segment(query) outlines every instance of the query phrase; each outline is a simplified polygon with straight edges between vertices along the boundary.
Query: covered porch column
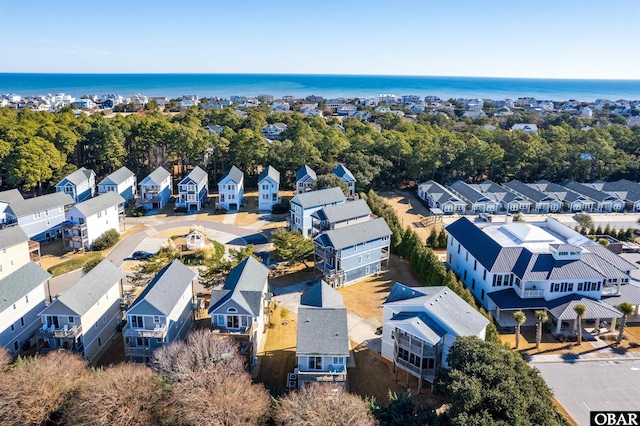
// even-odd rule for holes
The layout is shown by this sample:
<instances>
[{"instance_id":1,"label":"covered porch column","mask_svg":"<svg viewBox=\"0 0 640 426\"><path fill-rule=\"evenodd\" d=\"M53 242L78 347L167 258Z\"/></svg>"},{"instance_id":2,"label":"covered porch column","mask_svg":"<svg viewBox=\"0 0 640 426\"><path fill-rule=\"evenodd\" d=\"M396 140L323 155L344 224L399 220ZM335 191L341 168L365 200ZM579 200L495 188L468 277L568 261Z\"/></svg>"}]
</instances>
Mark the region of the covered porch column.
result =
<instances>
[{"instance_id":1,"label":"covered porch column","mask_svg":"<svg viewBox=\"0 0 640 426\"><path fill-rule=\"evenodd\" d=\"M556 330L556 334L560 334L561 332L562 321L559 319L557 319Z\"/></svg>"},{"instance_id":2,"label":"covered porch column","mask_svg":"<svg viewBox=\"0 0 640 426\"><path fill-rule=\"evenodd\" d=\"M616 322L617 318L615 317L614 316L611 320L611 324L609 329L611 333L616 331Z\"/></svg>"}]
</instances>

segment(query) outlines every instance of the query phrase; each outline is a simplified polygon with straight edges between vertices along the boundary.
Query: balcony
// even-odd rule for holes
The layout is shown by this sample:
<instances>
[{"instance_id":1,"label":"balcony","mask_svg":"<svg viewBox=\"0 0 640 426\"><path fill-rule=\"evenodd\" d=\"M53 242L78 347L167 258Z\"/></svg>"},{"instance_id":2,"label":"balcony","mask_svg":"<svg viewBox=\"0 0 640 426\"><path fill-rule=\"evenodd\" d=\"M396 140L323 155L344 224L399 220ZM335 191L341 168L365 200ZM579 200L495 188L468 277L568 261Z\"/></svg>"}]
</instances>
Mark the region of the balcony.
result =
<instances>
[{"instance_id":1,"label":"balcony","mask_svg":"<svg viewBox=\"0 0 640 426\"><path fill-rule=\"evenodd\" d=\"M402 359L396 357L394 361L399 367L414 374L415 375L420 377L430 382L433 382L435 375L435 368L421 368L414 365Z\"/></svg>"},{"instance_id":2,"label":"balcony","mask_svg":"<svg viewBox=\"0 0 640 426\"><path fill-rule=\"evenodd\" d=\"M397 334L395 338L397 348L398 347L404 349L422 358L425 357L437 357L437 351L435 347L432 347L426 343L424 343L419 339L415 337L408 335Z\"/></svg>"},{"instance_id":3,"label":"balcony","mask_svg":"<svg viewBox=\"0 0 640 426\"><path fill-rule=\"evenodd\" d=\"M40 245L37 241L29 240L28 243L28 247L30 258L31 261L39 264L41 259L40 249Z\"/></svg>"},{"instance_id":4,"label":"balcony","mask_svg":"<svg viewBox=\"0 0 640 426\"><path fill-rule=\"evenodd\" d=\"M229 328L216 325L212 327L212 332L231 336L240 340L248 340L253 333L253 325L237 328Z\"/></svg>"},{"instance_id":5,"label":"balcony","mask_svg":"<svg viewBox=\"0 0 640 426\"><path fill-rule=\"evenodd\" d=\"M153 356L154 349L145 347L137 347L125 346L125 357L149 357Z\"/></svg>"},{"instance_id":6,"label":"balcony","mask_svg":"<svg viewBox=\"0 0 640 426\"><path fill-rule=\"evenodd\" d=\"M381 251L380 256L380 260L385 260L389 259L389 248L382 248Z\"/></svg>"},{"instance_id":7,"label":"balcony","mask_svg":"<svg viewBox=\"0 0 640 426\"><path fill-rule=\"evenodd\" d=\"M168 330L168 327L165 323L164 325L158 324L154 329L132 328L127 324L123 330L123 336L128 337L153 338L164 338Z\"/></svg>"},{"instance_id":8,"label":"balcony","mask_svg":"<svg viewBox=\"0 0 640 426\"><path fill-rule=\"evenodd\" d=\"M616 286L604 286L602 289L602 295L614 295L619 293L618 287Z\"/></svg>"},{"instance_id":9,"label":"balcony","mask_svg":"<svg viewBox=\"0 0 640 426\"><path fill-rule=\"evenodd\" d=\"M66 325L61 328L57 328L53 325L49 327L44 324L41 329L38 330L38 336L44 338L72 338L74 339L82 334L82 326L75 326L70 327Z\"/></svg>"},{"instance_id":10,"label":"balcony","mask_svg":"<svg viewBox=\"0 0 640 426\"><path fill-rule=\"evenodd\" d=\"M544 290L525 289L522 294L522 298L539 298L544 297Z\"/></svg>"},{"instance_id":11,"label":"balcony","mask_svg":"<svg viewBox=\"0 0 640 426\"><path fill-rule=\"evenodd\" d=\"M338 367L343 367L337 371L333 372L329 371L321 371L313 372L307 371L298 373L298 381L300 384L314 382L327 383L331 382L338 383L342 383L346 382L347 378L347 372L343 365Z\"/></svg>"}]
</instances>

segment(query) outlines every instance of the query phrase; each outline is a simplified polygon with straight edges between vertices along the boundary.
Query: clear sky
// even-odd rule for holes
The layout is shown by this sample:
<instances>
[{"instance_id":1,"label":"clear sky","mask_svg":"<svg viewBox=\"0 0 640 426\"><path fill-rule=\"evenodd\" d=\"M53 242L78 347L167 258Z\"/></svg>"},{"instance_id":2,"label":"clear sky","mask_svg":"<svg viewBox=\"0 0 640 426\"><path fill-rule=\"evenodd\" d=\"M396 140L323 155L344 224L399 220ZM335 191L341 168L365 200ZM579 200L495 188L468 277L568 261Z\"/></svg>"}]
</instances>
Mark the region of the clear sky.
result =
<instances>
[{"instance_id":1,"label":"clear sky","mask_svg":"<svg viewBox=\"0 0 640 426\"><path fill-rule=\"evenodd\" d=\"M53 1L0 0L0 72L77 73L263 73L415 75L623 79L640 79L640 0L312 0L113 0Z\"/></svg>"}]
</instances>

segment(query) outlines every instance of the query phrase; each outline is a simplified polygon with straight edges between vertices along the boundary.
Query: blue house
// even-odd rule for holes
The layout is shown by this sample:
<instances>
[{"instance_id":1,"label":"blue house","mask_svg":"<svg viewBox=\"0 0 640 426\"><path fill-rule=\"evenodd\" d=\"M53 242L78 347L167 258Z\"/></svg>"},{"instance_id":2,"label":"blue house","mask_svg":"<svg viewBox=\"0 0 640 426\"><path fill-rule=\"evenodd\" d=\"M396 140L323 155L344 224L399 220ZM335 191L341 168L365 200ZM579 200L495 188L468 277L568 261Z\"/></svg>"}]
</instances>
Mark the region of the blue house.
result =
<instances>
[{"instance_id":1,"label":"blue house","mask_svg":"<svg viewBox=\"0 0 640 426\"><path fill-rule=\"evenodd\" d=\"M339 164L333 171L334 174L347 184L348 188L348 193L349 197L355 197L355 186L356 180L352 173L342 164Z\"/></svg>"},{"instance_id":2,"label":"blue house","mask_svg":"<svg viewBox=\"0 0 640 426\"><path fill-rule=\"evenodd\" d=\"M82 167L64 178L60 182L55 185L56 189L56 192L62 192L70 195L75 203L81 202L93 197L96 193L96 188L95 175L94 171Z\"/></svg>"},{"instance_id":3,"label":"blue house","mask_svg":"<svg viewBox=\"0 0 640 426\"><path fill-rule=\"evenodd\" d=\"M196 166L188 175L179 182L178 187L178 197L176 200L176 207L180 207L185 208L189 211L193 210L198 211L203 207L208 198L208 176L207 172Z\"/></svg>"},{"instance_id":4,"label":"blue house","mask_svg":"<svg viewBox=\"0 0 640 426\"><path fill-rule=\"evenodd\" d=\"M244 187L244 175L237 167L232 166L222 177L218 183L218 206L226 210L238 210L243 201Z\"/></svg>"},{"instance_id":5,"label":"blue house","mask_svg":"<svg viewBox=\"0 0 640 426\"><path fill-rule=\"evenodd\" d=\"M323 274L323 280L333 287L341 287L361 278L374 274L380 271L382 267L382 260L389 260L389 252L391 231L383 218L378 218L364 222L326 231L314 238L315 247L314 256L315 267Z\"/></svg>"},{"instance_id":6,"label":"blue house","mask_svg":"<svg viewBox=\"0 0 640 426\"><path fill-rule=\"evenodd\" d=\"M138 199L136 204L148 210L155 209L162 209L168 202L171 196L172 190L171 179L171 175L166 169L159 167L142 180L139 185L140 187L140 196Z\"/></svg>"},{"instance_id":7,"label":"blue house","mask_svg":"<svg viewBox=\"0 0 640 426\"><path fill-rule=\"evenodd\" d=\"M296 171L296 193L298 194L305 193L311 191L311 187L317 178L315 171L305 164L305 165Z\"/></svg>"},{"instance_id":8,"label":"blue house","mask_svg":"<svg viewBox=\"0 0 640 426\"><path fill-rule=\"evenodd\" d=\"M184 340L194 323L193 312L193 284L196 278L196 273L184 265L179 260L175 261L163 268L147 286L125 313L127 323L122 332L124 340L125 356L133 362L149 363L155 350L176 340Z\"/></svg>"},{"instance_id":9,"label":"blue house","mask_svg":"<svg viewBox=\"0 0 640 426\"><path fill-rule=\"evenodd\" d=\"M135 174L127 168L123 166L103 179L98 185L98 193L103 194L107 192L114 192L120 195L128 202L135 197L137 187Z\"/></svg>"},{"instance_id":10,"label":"blue house","mask_svg":"<svg viewBox=\"0 0 640 426\"><path fill-rule=\"evenodd\" d=\"M312 237L312 214L324 207L332 205L344 203L346 199L345 195L339 187L331 188L297 194L290 202L290 220L289 225L291 230L299 230L304 237Z\"/></svg>"},{"instance_id":11,"label":"blue house","mask_svg":"<svg viewBox=\"0 0 640 426\"><path fill-rule=\"evenodd\" d=\"M271 210L273 205L280 202L279 192L280 172L270 165L260 173L258 180L258 200L259 210L263 211L266 210Z\"/></svg>"},{"instance_id":12,"label":"blue house","mask_svg":"<svg viewBox=\"0 0 640 426\"><path fill-rule=\"evenodd\" d=\"M15 202L8 205L6 212L6 220L8 224L17 223L27 235L31 239L37 241L49 241L56 238L62 237L62 223L66 220L65 215L74 203L71 196L62 192L58 192Z\"/></svg>"}]
</instances>

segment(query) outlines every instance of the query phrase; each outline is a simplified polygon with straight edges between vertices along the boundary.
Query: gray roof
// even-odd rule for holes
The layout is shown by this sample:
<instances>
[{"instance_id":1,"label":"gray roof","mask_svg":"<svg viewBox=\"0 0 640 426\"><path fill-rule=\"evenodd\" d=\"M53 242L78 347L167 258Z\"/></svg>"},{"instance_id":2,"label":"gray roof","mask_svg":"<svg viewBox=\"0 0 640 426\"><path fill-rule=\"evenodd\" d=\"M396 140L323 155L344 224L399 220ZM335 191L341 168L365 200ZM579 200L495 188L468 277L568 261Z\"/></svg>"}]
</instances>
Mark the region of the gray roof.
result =
<instances>
[{"instance_id":1,"label":"gray roof","mask_svg":"<svg viewBox=\"0 0 640 426\"><path fill-rule=\"evenodd\" d=\"M232 180L238 184L242 181L244 175L242 171L239 170L236 166L232 166L231 168L227 170L225 174L222 176L220 180L222 180L228 177Z\"/></svg>"},{"instance_id":2,"label":"gray roof","mask_svg":"<svg viewBox=\"0 0 640 426\"><path fill-rule=\"evenodd\" d=\"M94 174L93 170L86 169L84 166L64 178L59 182L56 186L60 184L65 180L69 181L75 185L78 185L84 182L89 180L92 174Z\"/></svg>"},{"instance_id":3,"label":"gray roof","mask_svg":"<svg viewBox=\"0 0 640 426\"><path fill-rule=\"evenodd\" d=\"M337 187L333 188L325 189L298 194L291 200L291 203L299 204L303 209L345 202L346 198L341 188Z\"/></svg>"},{"instance_id":4,"label":"gray roof","mask_svg":"<svg viewBox=\"0 0 640 426\"><path fill-rule=\"evenodd\" d=\"M390 236L392 233L384 218L377 218L372 220L332 230L325 231L313 240L325 247L330 246L336 249L340 249L353 246L360 243L377 240L385 236Z\"/></svg>"},{"instance_id":5,"label":"gray roof","mask_svg":"<svg viewBox=\"0 0 640 426\"><path fill-rule=\"evenodd\" d=\"M535 202L539 202L546 201L550 202L553 201L558 201L556 198L552 197L537 189L521 182L517 180L512 180L502 184L502 186L531 200Z\"/></svg>"},{"instance_id":6,"label":"gray roof","mask_svg":"<svg viewBox=\"0 0 640 426\"><path fill-rule=\"evenodd\" d=\"M602 295L602 301L608 305L616 307L625 302L629 303L633 305L640 305L640 287L630 284L626 284L620 286L620 293L616 295Z\"/></svg>"},{"instance_id":7,"label":"gray roof","mask_svg":"<svg viewBox=\"0 0 640 426\"><path fill-rule=\"evenodd\" d=\"M387 299L382 305L394 305L401 306L407 304L406 300L411 300L410 304L420 304L425 309L422 313L434 320L440 325L448 328L458 336L474 336L478 334L489 324L489 320L461 298L450 288L442 286L411 288L396 282ZM403 294L407 297L398 297ZM396 288L400 286L406 289Z\"/></svg>"},{"instance_id":8,"label":"gray roof","mask_svg":"<svg viewBox=\"0 0 640 426\"><path fill-rule=\"evenodd\" d=\"M349 340L348 333L347 312L345 308L320 308L299 306L298 314L296 353L298 356L303 355L322 355L349 356Z\"/></svg>"},{"instance_id":9,"label":"gray roof","mask_svg":"<svg viewBox=\"0 0 640 426\"><path fill-rule=\"evenodd\" d=\"M349 201L344 203L326 206L311 215L323 221L327 221L331 223L343 222L347 220L371 215L372 213L366 201L362 199L360 199L353 201Z\"/></svg>"},{"instance_id":10,"label":"gray roof","mask_svg":"<svg viewBox=\"0 0 640 426\"><path fill-rule=\"evenodd\" d=\"M559 320L573 320L577 318L577 315L574 309L576 305L581 304L586 307L586 312L582 319L622 318L622 314L618 310L603 302L584 297L577 300L573 300L554 307L549 310L554 317Z\"/></svg>"},{"instance_id":11,"label":"gray roof","mask_svg":"<svg viewBox=\"0 0 640 426\"><path fill-rule=\"evenodd\" d=\"M610 194L621 198L627 201L631 202L635 202L640 200L640 184L624 179L612 182L603 182L600 188L599 188L594 184L590 185Z\"/></svg>"},{"instance_id":12,"label":"gray roof","mask_svg":"<svg viewBox=\"0 0 640 426\"><path fill-rule=\"evenodd\" d=\"M279 184L280 182L280 172L270 165L268 167L263 170L260 174L258 180L258 184L268 176L269 177L277 183Z\"/></svg>"},{"instance_id":13,"label":"gray roof","mask_svg":"<svg viewBox=\"0 0 640 426\"><path fill-rule=\"evenodd\" d=\"M317 178L315 171L305 164L296 171L296 181L300 181L303 177L308 176L313 180L316 180Z\"/></svg>"},{"instance_id":14,"label":"gray roof","mask_svg":"<svg viewBox=\"0 0 640 426\"><path fill-rule=\"evenodd\" d=\"M583 247L583 248L596 255L604 261L621 270L625 271L629 271L633 270L638 269L638 267L600 244L595 243Z\"/></svg>"},{"instance_id":15,"label":"gray roof","mask_svg":"<svg viewBox=\"0 0 640 426\"><path fill-rule=\"evenodd\" d=\"M70 195L62 192L53 193L16 202L9 204L8 209L17 217L21 217L38 212L62 206L72 205L74 202Z\"/></svg>"},{"instance_id":16,"label":"gray roof","mask_svg":"<svg viewBox=\"0 0 640 426\"><path fill-rule=\"evenodd\" d=\"M333 171L333 173L344 181L350 181L355 182L356 180L352 173L347 169L347 167L342 164L339 164Z\"/></svg>"},{"instance_id":17,"label":"gray roof","mask_svg":"<svg viewBox=\"0 0 640 426\"><path fill-rule=\"evenodd\" d=\"M306 306L322 308L344 308L343 298L341 294L339 293L325 282L323 281L319 281L301 295L300 304Z\"/></svg>"},{"instance_id":18,"label":"gray roof","mask_svg":"<svg viewBox=\"0 0 640 426\"><path fill-rule=\"evenodd\" d=\"M192 282L196 276L196 273L176 259L160 271L137 298L127 311L127 314L154 315L158 315L169 316L172 311L187 288Z\"/></svg>"},{"instance_id":19,"label":"gray roof","mask_svg":"<svg viewBox=\"0 0 640 426\"><path fill-rule=\"evenodd\" d=\"M12 273L0 280L0 312L4 311L37 287L47 281L52 276L35 263L29 262Z\"/></svg>"},{"instance_id":20,"label":"gray roof","mask_svg":"<svg viewBox=\"0 0 640 426\"><path fill-rule=\"evenodd\" d=\"M576 192L599 202L610 201L615 201L616 198L619 198L611 195L606 192L600 191L592 187L582 184L578 182L569 180L570 181L563 182L562 185Z\"/></svg>"},{"instance_id":21,"label":"gray roof","mask_svg":"<svg viewBox=\"0 0 640 426\"><path fill-rule=\"evenodd\" d=\"M141 183L148 183L144 181L152 181L157 184L159 184L172 174L162 167L159 167L156 169L146 177L145 178Z\"/></svg>"},{"instance_id":22,"label":"gray roof","mask_svg":"<svg viewBox=\"0 0 640 426\"><path fill-rule=\"evenodd\" d=\"M16 189L9 189L11 190L1 191L0 194L0 201L3 201L9 203L13 203L15 202L24 200L24 198L20 192Z\"/></svg>"},{"instance_id":23,"label":"gray roof","mask_svg":"<svg viewBox=\"0 0 640 426\"><path fill-rule=\"evenodd\" d=\"M208 178L208 176L207 172L202 169L198 166L196 166L189 174L180 181L180 185L187 181L191 180L196 183L199 183Z\"/></svg>"},{"instance_id":24,"label":"gray roof","mask_svg":"<svg viewBox=\"0 0 640 426\"><path fill-rule=\"evenodd\" d=\"M265 283L268 279L269 269L257 260L252 255L238 264L229 274L222 289L212 291L209 312L213 311L228 300L232 299L246 310L255 316L259 316L262 312L261 300Z\"/></svg>"},{"instance_id":25,"label":"gray roof","mask_svg":"<svg viewBox=\"0 0 640 426\"><path fill-rule=\"evenodd\" d=\"M105 259L80 279L70 288L43 310L41 315L72 315L83 316L102 297L125 276L124 272L113 264L109 260Z\"/></svg>"},{"instance_id":26,"label":"gray roof","mask_svg":"<svg viewBox=\"0 0 640 426\"><path fill-rule=\"evenodd\" d=\"M447 186L454 191L462 197L469 203L488 202L493 202L495 201L480 192L472 186L462 181L458 180Z\"/></svg>"},{"instance_id":27,"label":"gray roof","mask_svg":"<svg viewBox=\"0 0 640 426\"><path fill-rule=\"evenodd\" d=\"M108 192L75 205L74 207L82 213L85 217L89 217L101 211L125 202L124 198L115 192Z\"/></svg>"},{"instance_id":28,"label":"gray roof","mask_svg":"<svg viewBox=\"0 0 640 426\"><path fill-rule=\"evenodd\" d=\"M434 201L440 203L445 203L449 201L453 202L457 202L461 204L466 204L461 199L446 188L433 180L429 180L419 185L422 189L424 193L429 194Z\"/></svg>"},{"instance_id":29,"label":"gray roof","mask_svg":"<svg viewBox=\"0 0 640 426\"><path fill-rule=\"evenodd\" d=\"M24 232L20 226L15 225L0 230L0 249L8 248L24 242L27 242L29 239L25 232Z\"/></svg>"},{"instance_id":30,"label":"gray roof","mask_svg":"<svg viewBox=\"0 0 640 426\"><path fill-rule=\"evenodd\" d=\"M135 174L127 168L123 166L106 177L100 182L99 181L99 185L108 184L113 184L118 185L122 183L128 179Z\"/></svg>"},{"instance_id":31,"label":"gray roof","mask_svg":"<svg viewBox=\"0 0 640 426\"><path fill-rule=\"evenodd\" d=\"M582 249L572 244L566 244L562 243L564 244L549 244L549 248L550 246L558 251L575 251L577 250L582 251Z\"/></svg>"},{"instance_id":32,"label":"gray roof","mask_svg":"<svg viewBox=\"0 0 640 426\"><path fill-rule=\"evenodd\" d=\"M527 184L530 186L549 195L557 198L562 201L570 203L580 200L585 200L592 201L591 199L568 188L561 185L544 180L540 180L532 184Z\"/></svg>"}]
</instances>

